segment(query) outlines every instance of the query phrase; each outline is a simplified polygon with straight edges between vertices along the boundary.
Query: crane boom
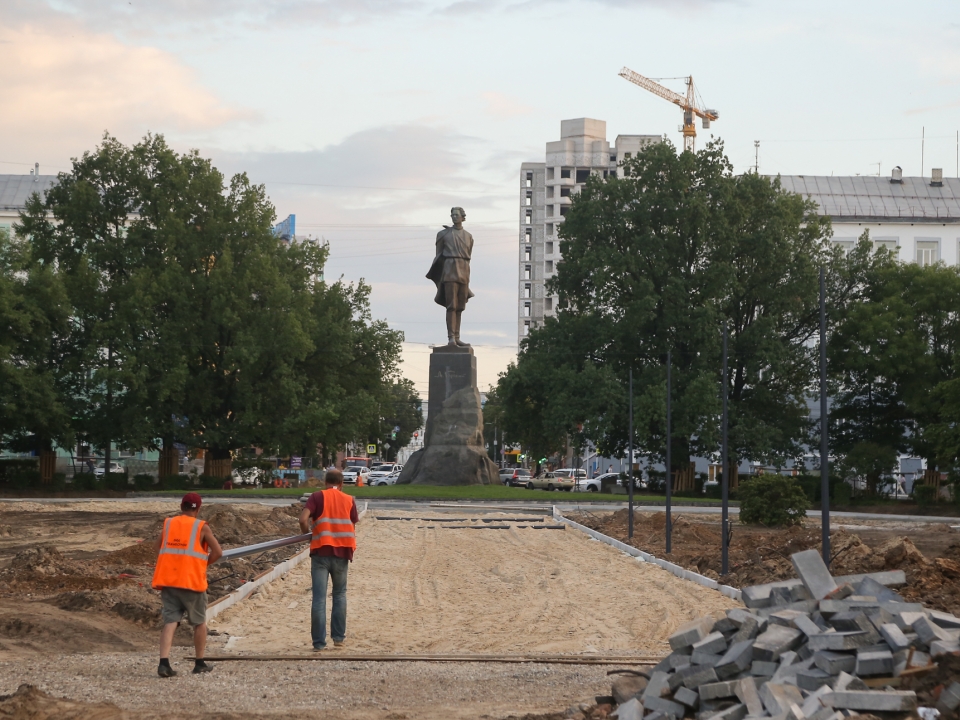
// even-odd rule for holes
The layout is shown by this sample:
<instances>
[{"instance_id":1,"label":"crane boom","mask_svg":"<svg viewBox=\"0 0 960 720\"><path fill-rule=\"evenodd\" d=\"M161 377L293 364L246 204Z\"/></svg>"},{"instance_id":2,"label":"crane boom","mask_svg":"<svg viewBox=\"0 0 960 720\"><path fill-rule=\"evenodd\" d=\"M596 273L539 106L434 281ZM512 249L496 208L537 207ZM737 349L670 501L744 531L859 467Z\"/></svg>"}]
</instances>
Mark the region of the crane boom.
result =
<instances>
[{"instance_id":1,"label":"crane boom","mask_svg":"<svg viewBox=\"0 0 960 720\"><path fill-rule=\"evenodd\" d=\"M631 70L624 66L619 73L620 76L654 94L666 100L679 106L683 111L683 121L682 132L684 139L684 150L694 151L695 147L696 128L694 122L694 116L702 119L704 128L708 128L711 121L717 120L719 116L716 110L702 108L697 105L695 87L692 75L686 78L687 90L686 97L672 91L653 80Z\"/></svg>"}]
</instances>

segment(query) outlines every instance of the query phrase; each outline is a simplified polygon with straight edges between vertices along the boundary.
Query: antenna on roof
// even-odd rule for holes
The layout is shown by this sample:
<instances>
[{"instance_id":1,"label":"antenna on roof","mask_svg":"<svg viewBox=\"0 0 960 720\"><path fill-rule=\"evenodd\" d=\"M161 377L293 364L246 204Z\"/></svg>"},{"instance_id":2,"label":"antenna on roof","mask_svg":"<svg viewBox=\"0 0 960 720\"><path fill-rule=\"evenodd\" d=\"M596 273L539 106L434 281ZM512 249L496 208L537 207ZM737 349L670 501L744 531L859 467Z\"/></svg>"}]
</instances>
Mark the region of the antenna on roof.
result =
<instances>
[{"instance_id":1,"label":"antenna on roof","mask_svg":"<svg viewBox=\"0 0 960 720\"><path fill-rule=\"evenodd\" d=\"M38 182L39 174L39 162L35 163L35 169L33 173L34 175L34 182Z\"/></svg>"}]
</instances>

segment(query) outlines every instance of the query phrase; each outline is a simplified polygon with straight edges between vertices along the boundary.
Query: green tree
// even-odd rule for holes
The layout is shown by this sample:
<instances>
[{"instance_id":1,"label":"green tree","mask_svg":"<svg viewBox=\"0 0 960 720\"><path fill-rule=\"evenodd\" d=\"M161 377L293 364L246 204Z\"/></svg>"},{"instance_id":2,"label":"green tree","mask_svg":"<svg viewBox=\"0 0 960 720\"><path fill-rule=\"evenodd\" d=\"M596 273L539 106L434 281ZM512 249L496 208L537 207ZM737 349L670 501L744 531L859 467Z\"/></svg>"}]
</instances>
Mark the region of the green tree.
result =
<instances>
[{"instance_id":1,"label":"green tree","mask_svg":"<svg viewBox=\"0 0 960 720\"><path fill-rule=\"evenodd\" d=\"M510 420L530 434L542 433L550 450L579 433L596 441L602 453L622 455L627 447L628 371L633 368L635 451L658 459L664 456L667 351L672 352L673 468L683 467L692 455L714 455L719 443L721 340L723 322L729 325L731 459L748 457L779 462L797 455L807 432L805 399L816 372L810 341L817 328L817 277L820 265L833 262L827 241L829 226L808 201L782 190L777 181L751 174L734 176L718 142L697 153L677 154L667 142L650 147L625 163L622 176L594 177L575 199L560 230L563 259L549 288L560 296L560 311L526 340L516 365L507 371L499 386ZM841 294L846 286L838 281L831 284Z\"/></svg>"},{"instance_id":2,"label":"green tree","mask_svg":"<svg viewBox=\"0 0 960 720\"><path fill-rule=\"evenodd\" d=\"M386 398L381 403L382 418L378 436L382 443L382 457L389 461L395 461L399 450L412 442L414 432L419 431L423 425L422 403L413 382L407 379L402 378L394 381L386 388Z\"/></svg>"}]
</instances>

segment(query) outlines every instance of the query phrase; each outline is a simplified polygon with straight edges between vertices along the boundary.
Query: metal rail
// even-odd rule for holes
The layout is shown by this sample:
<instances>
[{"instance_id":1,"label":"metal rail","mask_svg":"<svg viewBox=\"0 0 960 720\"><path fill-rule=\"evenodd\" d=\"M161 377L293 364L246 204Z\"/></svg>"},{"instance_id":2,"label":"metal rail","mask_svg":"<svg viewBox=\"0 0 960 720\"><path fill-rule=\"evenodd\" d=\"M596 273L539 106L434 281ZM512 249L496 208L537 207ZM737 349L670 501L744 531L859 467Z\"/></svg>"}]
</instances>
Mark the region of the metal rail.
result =
<instances>
[{"instance_id":1,"label":"metal rail","mask_svg":"<svg viewBox=\"0 0 960 720\"><path fill-rule=\"evenodd\" d=\"M208 656L204 659L213 662L236 661L339 661L362 662L439 662L518 663L589 665L653 665L661 661L663 657L639 656L604 656L542 655L468 654L395 655L387 654L341 654L335 652L318 652L306 655L264 655Z\"/></svg>"},{"instance_id":2,"label":"metal rail","mask_svg":"<svg viewBox=\"0 0 960 720\"><path fill-rule=\"evenodd\" d=\"M225 550L221 559L226 560L234 559L258 553L291 545L310 541L312 536L310 533L269 541L247 546Z\"/></svg>"}]
</instances>

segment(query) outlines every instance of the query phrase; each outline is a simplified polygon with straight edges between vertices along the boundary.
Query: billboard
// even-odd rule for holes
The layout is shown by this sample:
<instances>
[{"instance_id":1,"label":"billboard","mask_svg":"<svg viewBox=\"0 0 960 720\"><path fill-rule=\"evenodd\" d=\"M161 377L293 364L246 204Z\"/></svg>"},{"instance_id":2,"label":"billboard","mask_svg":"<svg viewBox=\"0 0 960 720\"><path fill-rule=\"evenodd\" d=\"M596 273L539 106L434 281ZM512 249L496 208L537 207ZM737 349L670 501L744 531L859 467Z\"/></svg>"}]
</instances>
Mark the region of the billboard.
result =
<instances>
[{"instance_id":1,"label":"billboard","mask_svg":"<svg viewBox=\"0 0 960 720\"><path fill-rule=\"evenodd\" d=\"M288 217L273 227L273 231L274 235L287 242L291 242L295 239L296 231L296 218L295 214L290 214Z\"/></svg>"}]
</instances>

